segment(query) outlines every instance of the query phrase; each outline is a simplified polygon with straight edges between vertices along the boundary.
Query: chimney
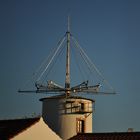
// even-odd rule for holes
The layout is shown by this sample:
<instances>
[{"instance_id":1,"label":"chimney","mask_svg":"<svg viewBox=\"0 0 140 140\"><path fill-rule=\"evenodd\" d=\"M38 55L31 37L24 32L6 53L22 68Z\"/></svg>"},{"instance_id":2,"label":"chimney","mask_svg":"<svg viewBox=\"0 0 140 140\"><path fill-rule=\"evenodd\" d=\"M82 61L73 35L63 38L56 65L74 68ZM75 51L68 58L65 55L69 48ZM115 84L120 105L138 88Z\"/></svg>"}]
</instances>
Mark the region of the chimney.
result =
<instances>
[{"instance_id":1,"label":"chimney","mask_svg":"<svg viewBox=\"0 0 140 140\"><path fill-rule=\"evenodd\" d=\"M127 132L133 132L134 131L133 128L128 128Z\"/></svg>"}]
</instances>

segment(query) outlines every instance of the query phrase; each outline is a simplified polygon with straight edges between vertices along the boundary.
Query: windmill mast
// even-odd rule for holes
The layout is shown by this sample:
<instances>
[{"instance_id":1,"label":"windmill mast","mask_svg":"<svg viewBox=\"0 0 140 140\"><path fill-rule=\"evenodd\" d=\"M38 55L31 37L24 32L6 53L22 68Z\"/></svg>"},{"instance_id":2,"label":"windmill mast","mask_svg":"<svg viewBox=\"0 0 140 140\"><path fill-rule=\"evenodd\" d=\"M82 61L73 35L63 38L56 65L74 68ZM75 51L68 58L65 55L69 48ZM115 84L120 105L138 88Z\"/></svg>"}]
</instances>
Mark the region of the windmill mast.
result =
<instances>
[{"instance_id":1,"label":"windmill mast","mask_svg":"<svg viewBox=\"0 0 140 140\"><path fill-rule=\"evenodd\" d=\"M67 43L66 58L66 73L65 82L66 96L69 96L70 92L70 20L68 15L68 23L67 27L68 25L66 34L67 36Z\"/></svg>"}]
</instances>

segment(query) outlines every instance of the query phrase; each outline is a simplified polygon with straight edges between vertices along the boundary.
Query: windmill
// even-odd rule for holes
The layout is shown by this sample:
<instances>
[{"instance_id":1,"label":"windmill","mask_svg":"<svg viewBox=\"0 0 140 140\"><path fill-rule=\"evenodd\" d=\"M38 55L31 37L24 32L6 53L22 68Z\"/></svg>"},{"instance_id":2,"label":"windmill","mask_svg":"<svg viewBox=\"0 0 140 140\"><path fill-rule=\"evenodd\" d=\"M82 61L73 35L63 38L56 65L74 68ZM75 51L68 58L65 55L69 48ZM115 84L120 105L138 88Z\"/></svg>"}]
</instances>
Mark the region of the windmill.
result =
<instances>
[{"instance_id":1,"label":"windmill","mask_svg":"<svg viewBox=\"0 0 140 140\"><path fill-rule=\"evenodd\" d=\"M48 62L45 67L45 68L38 77L36 81L35 82L35 86L36 90L20 90L17 92L24 92L22 93L28 92L43 93L47 93L58 94L56 93L64 95L65 93L66 97L68 97L72 95L70 94L77 93L82 93L101 94L115 94L115 92L114 90L109 83L105 79L100 72L92 62L88 56L80 46L78 42L73 36L70 31L70 27L69 18L68 16L68 26L67 31L64 36L58 43L56 50L55 49L53 56L52 54L48 61ZM71 87L70 78L70 51L71 47L70 44L71 40L74 42L75 46L79 51L80 54L83 59L83 60L87 65L87 67L91 70L96 71L97 75L101 77L103 82L109 87L112 92L108 92L100 91L100 87L103 86L99 83L98 83L94 85L89 85L89 84L88 80L84 81L81 83L77 85ZM64 41L68 42L67 43L66 48L66 65L65 82L65 86L63 87L51 80L48 80L46 85L43 84L39 82L40 80L48 69L53 60L57 55L60 50L62 49Z\"/></svg>"},{"instance_id":2,"label":"windmill","mask_svg":"<svg viewBox=\"0 0 140 140\"><path fill-rule=\"evenodd\" d=\"M87 94L91 94L95 95L102 94L115 94L114 90L113 89L110 85L105 79L100 72L92 62L88 56L85 52L81 47L78 42L72 34L71 35L70 28L70 20L68 16L68 25L67 30L63 38L59 41L57 46L55 50L49 56L47 60L47 63L37 78L35 82L35 90L19 90L18 92L29 93L36 92L34 93L39 93L52 94L50 95L52 96L40 99L43 102L42 115L44 122L48 124L50 128L54 131L63 139L67 139L71 137L77 133L90 132L92 132L92 120L93 106L95 101L91 99L85 98L78 95L82 93L86 95ZM109 92L104 91L100 90L103 89L101 83L96 83L92 85L90 84L89 80L86 80L76 85L72 86L71 85L71 75L70 71L71 53L71 42L73 42L74 46L79 53L78 52L79 55L83 60L87 67L91 73L95 71L98 76L102 81L103 83L107 85L112 92ZM65 46L66 50L65 79L65 84L63 87L52 80L48 80L47 83L42 83L41 80L43 77L43 75L46 79L46 74L49 70L53 61L57 57ZM66 45L64 46L64 42L66 42Z\"/></svg>"}]
</instances>

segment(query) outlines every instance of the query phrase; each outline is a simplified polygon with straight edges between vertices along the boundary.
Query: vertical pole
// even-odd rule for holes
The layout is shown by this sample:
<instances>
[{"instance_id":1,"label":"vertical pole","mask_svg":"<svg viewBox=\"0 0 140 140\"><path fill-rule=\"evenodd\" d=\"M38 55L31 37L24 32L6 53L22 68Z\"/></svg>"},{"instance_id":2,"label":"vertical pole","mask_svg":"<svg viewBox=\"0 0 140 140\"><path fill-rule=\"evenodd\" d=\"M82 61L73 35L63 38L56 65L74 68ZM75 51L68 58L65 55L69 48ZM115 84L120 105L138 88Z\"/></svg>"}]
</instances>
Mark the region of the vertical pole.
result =
<instances>
[{"instance_id":1,"label":"vertical pole","mask_svg":"<svg viewBox=\"0 0 140 140\"><path fill-rule=\"evenodd\" d=\"M65 84L66 92L66 96L69 96L70 92L70 25L69 21L70 23L69 19L70 20L68 15L68 28L66 33L67 37L67 44L66 57L66 75Z\"/></svg>"}]
</instances>

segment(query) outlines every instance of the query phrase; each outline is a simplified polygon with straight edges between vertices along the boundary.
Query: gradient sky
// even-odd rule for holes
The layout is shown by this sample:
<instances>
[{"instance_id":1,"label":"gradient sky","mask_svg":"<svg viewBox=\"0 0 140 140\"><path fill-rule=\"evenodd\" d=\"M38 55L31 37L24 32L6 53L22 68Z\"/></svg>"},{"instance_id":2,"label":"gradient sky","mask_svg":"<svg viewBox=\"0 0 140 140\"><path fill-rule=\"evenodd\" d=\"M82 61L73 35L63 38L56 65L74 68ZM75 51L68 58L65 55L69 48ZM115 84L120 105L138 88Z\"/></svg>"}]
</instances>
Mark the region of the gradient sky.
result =
<instances>
[{"instance_id":1,"label":"gradient sky","mask_svg":"<svg viewBox=\"0 0 140 140\"><path fill-rule=\"evenodd\" d=\"M0 3L0 119L19 118L41 113L41 103L38 99L45 96L43 95L27 94L20 94L16 91L30 78L32 74L40 64L43 59L48 55L50 50L54 47L61 36L63 36L66 31L67 14L71 14L71 30L78 40L81 45L88 55L95 63L98 68L119 94L114 96L95 96L94 98L96 101L94 118L93 120L94 132L102 132L111 131L115 132L122 131L127 131L128 128L134 128L134 131L140 131L140 122L139 124L140 112L139 108L140 104L140 61L140 0L1 0Z\"/></svg>"}]
</instances>

